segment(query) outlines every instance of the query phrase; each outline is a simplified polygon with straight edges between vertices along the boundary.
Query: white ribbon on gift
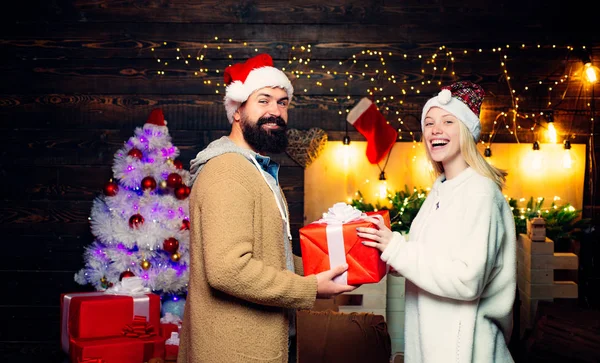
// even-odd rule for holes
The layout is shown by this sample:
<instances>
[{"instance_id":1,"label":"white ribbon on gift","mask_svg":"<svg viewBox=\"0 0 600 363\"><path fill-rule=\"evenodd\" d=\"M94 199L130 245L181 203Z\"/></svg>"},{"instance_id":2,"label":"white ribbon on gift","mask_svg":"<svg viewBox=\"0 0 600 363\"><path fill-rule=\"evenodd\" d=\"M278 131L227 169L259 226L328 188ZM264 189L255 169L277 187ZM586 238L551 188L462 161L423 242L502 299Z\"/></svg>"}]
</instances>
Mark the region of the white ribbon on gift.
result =
<instances>
[{"instance_id":1,"label":"white ribbon on gift","mask_svg":"<svg viewBox=\"0 0 600 363\"><path fill-rule=\"evenodd\" d=\"M141 284L141 278L137 277L125 278L114 287L102 292L76 293L70 294L65 294L63 298L61 329L61 338L62 348L65 353L69 354L70 337L69 330L69 320L70 302L75 297L101 296L109 294L114 295L120 295L131 296L133 299L133 314L132 318L136 316L145 316L147 321L149 320L150 306L150 300L148 294L150 289L144 287L140 288Z\"/></svg>"},{"instance_id":2,"label":"white ribbon on gift","mask_svg":"<svg viewBox=\"0 0 600 363\"><path fill-rule=\"evenodd\" d=\"M165 341L165 345L174 345L179 346L180 344L180 340L179 333L177 332L171 332L171 336Z\"/></svg>"},{"instance_id":3,"label":"white ribbon on gift","mask_svg":"<svg viewBox=\"0 0 600 363\"><path fill-rule=\"evenodd\" d=\"M315 223L323 223L327 224L326 228L326 232L330 269L347 263L344 245L343 230L343 224L360 220L365 218L366 214L352 206L342 202L333 205L323 216L323 217ZM337 276L333 279L336 283L343 284L347 284L347 270L342 274Z\"/></svg>"}]
</instances>

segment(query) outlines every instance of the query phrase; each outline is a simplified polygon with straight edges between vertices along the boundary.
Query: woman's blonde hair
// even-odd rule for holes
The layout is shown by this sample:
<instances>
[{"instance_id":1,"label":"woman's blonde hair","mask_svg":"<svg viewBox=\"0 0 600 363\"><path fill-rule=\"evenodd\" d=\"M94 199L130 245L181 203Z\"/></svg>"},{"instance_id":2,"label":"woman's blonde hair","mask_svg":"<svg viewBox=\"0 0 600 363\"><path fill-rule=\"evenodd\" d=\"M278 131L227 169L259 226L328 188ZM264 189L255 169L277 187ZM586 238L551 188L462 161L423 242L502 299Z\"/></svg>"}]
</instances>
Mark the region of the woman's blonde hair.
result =
<instances>
[{"instance_id":1,"label":"woman's blonde hair","mask_svg":"<svg viewBox=\"0 0 600 363\"><path fill-rule=\"evenodd\" d=\"M478 150L472 134L463 122L459 122L460 136L460 146L461 154L468 165L480 174L489 178L495 182L501 190L505 187L506 177L509 174L504 170L498 168L488 163ZM442 163L434 161L431 157L428 148L424 144L427 157L433 168L434 173L436 177L442 174L444 171ZM422 142L425 143L424 137Z\"/></svg>"}]
</instances>

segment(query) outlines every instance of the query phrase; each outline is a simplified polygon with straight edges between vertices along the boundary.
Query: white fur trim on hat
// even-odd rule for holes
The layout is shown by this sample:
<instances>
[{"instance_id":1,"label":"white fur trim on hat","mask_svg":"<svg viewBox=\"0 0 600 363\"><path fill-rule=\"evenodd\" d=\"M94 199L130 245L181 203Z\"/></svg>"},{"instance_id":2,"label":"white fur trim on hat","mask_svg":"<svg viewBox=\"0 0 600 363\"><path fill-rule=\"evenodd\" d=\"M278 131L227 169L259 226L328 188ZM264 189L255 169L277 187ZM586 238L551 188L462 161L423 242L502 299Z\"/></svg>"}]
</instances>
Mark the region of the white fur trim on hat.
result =
<instances>
[{"instance_id":1,"label":"white fur trim on hat","mask_svg":"<svg viewBox=\"0 0 600 363\"><path fill-rule=\"evenodd\" d=\"M262 88L269 87L276 87L283 88L287 93L290 102L293 95L293 87L290 81L284 72L274 67L267 66L254 69L249 73L244 83L238 80L230 83L226 88L226 94L224 98L224 102L229 122L233 123L233 116L242 103L246 101L253 92Z\"/></svg>"},{"instance_id":2,"label":"white fur trim on hat","mask_svg":"<svg viewBox=\"0 0 600 363\"><path fill-rule=\"evenodd\" d=\"M423 108L421 122L422 131L424 131L424 124L426 115L430 108L437 107L441 108L451 113L463 123L468 128L476 142L478 141L481 131L481 123L479 117L463 102L459 99L451 96L450 90L446 89L440 91L438 95L428 100Z\"/></svg>"}]
</instances>

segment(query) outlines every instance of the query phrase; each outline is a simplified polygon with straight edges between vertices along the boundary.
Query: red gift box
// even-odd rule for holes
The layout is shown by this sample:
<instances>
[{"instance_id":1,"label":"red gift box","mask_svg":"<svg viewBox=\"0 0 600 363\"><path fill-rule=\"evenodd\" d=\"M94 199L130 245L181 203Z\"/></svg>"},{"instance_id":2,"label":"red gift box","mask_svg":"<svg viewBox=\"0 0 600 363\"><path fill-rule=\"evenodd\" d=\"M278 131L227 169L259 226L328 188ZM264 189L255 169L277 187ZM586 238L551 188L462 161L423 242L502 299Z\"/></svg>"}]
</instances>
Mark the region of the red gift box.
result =
<instances>
[{"instance_id":1,"label":"red gift box","mask_svg":"<svg viewBox=\"0 0 600 363\"><path fill-rule=\"evenodd\" d=\"M165 360L177 360L178 354L178 350L179 346L177 345L172 345L168 344L166 345L165 346Z\"/></svg>"},{"instance_id":2,"label":"red gift box","mask_svg":"<svg viewBox=\"0 0 600 363\"><path fill-rule=\"evenodd\" d=\"M105 338L119 336L123 336L123 328L128 324L132 323L135 315L145 316L150 326L154 327L154 331L157 335L160 322L160 296L151 293L139 296L117 295L108 294L101 292L91 292L89 293L73 293L61 295L61 340L63 349L67 354L69 350L69 342L74 338L90 339L95 338Z\"/></svg>"},{"instance_id":3,"label":"red gift box","mask_svg":"<svg viewBox=\"0 0 600 363\"><path fill-rule=\"evenodd\" d=\"M379 282L387 273L387 266L380 258L380 251L372 247L365 246L361 243L364 239L358 237L356 227L375 227L372 223L362 220L358 220L338 225L334 225L317 222L312 223L300 228L300 241L304 271L305 275L315 274L331 269L329 249L332 243L339 249L343 248L344 260L348 264L347 277L347 284L356 285ZM386 226L390 229L390 219L388 209L376 212L366 212L368 216L382 215ZM339 231L332 234L331 229L337 229ZM328 240L328 234L333 240Z\"/></svg>"},{"instance_id":4,"label":"red gift box","mask_svg":"<svg viewBox=\"0 0 600 363\"><path fill-rule=\"evenodd\" d=\"M179 346L175 344L169 344L168 338L171 338L172 333L179 333L179 326L174 323L160 323L160 335L166 339L167 339L165 347L165 360L170 361L176 360L178 355L178 350Z\"/></svg>"},{"instance_id":5,"label":"red gift box","mask_svg":"<svg viewBox=\"0 0 600 363\"><path fill-rule=\"evenodd\" d=\"M179 332L179 328L177 324L171 323L160 323L160 335L168 339L171 337L171 333L174 332Z\"/></svg>"},{"instance_id":6,"label":"red gift box","mask_svg":"<svg viewBox=\"0 0 600 363\"><path fill-rule=\"evenodd\" d=\"M155 336L150 338L144 339L124 337L82 339L78 338L71 339L71 345L70 358L71 362L85 362L92 359L101 359L103 363L141 363L146 362L152 358L165 358L165 339L161 336Z\"/></svg>"}]
</instances>

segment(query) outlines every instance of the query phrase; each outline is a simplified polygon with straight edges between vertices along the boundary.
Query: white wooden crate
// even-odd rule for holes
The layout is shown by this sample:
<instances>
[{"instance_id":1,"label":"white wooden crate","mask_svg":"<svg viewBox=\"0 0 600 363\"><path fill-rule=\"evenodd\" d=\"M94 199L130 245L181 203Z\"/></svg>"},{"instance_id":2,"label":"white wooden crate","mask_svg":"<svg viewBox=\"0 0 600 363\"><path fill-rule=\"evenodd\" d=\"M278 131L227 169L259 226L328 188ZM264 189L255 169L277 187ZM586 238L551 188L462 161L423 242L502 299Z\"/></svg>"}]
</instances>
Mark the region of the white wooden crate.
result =
<instances>
[{"instance_id":1,"label":"white wooden crate","mask_svg":"<svg viewBox=\"0 0 600 363\"><path fill-rule=\"evenodd\" d=\"M355 312L366 312L381 315L386 319L386 311L387 303L386 299L387 291L387 276L377 283L371 284L364 284L353 291L339 295L334 299L339 308L340 312L348 313Z\"/></svg>"},{"instance_id":2,"label":"white wooden crate","mask_svg":"<svg viewBox=\"0 0 600 363\"><path fill-rule=\"evenodd\" d=\"M404 352L404 337L405 315L405 278L391 275L388 275L387 288L387 305L386 309L387 313L386 319L388 331L390 335L392 346L392 354Z\"/></svg>"},{"instance_id":3,"label":"white wooden crate","mask_svg":"<svg viewBox=\"0 0 600 363\"><path fill-rule=\"evenodd\" d=\"M523 337L526 329L532 328L536 313L538 301L551 301L555 298L578 298L578 285L572 281L554 281L554 270L578 270L578 257L572 253L554 253L554 242L548 238L539 242L533 241L525 234L519 234L518 239L518 249L517 253L518 273L517 279L521 302L520 311L520 336Z\"/></svg>"}]
</instances>

